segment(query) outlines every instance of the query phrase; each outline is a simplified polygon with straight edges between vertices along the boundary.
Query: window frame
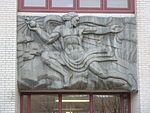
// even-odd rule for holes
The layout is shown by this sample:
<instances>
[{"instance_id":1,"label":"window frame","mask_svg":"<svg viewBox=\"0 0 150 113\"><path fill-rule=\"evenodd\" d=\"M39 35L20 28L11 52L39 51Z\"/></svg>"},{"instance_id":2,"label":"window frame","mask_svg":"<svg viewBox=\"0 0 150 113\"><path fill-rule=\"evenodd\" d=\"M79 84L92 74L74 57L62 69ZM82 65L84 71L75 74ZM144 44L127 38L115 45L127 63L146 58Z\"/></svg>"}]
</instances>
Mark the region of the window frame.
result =
<instances>
[{"instance_id":1,"label":"window frame","mask_svg":"<svg viewBox=\"0 0 150 113\"><path fill-rule=\"evenodd\" d=\"M135 1L136 0L128 0L128 8L108 8L107 5L107 0L103 0L105 1L105 9L108 11L114 12L117 11L122 12L122 13L127 11L132 12L134 13L135 7L135 3L134 5Z\"/></svg>"},{"instance_id":2,"label":"window frame","mask_svg":"<svg viewBox=\"0 0 150 113\"><path fill-rule=\"evenodd\" d=\"M35 10L35 12L38 11L46 11L49 7L48 3L49 5L49 0L45 0L45 4L46 2L45 7L40 6L42 7L38 6L37 7L35 6L31 7L33 6L24 6L24 0L18 0L18 12L19 10L19 9L23 11L34 12ZM34 11L32 11L32 10L33 10Z\"/></svg>"},{"instance_id":3,"label":"window frame","mask_svg":"<svg viewBox=\"0 0 150 113\"><path fill-rule=\"evenodd\" d=\"M131 94L128 92L88 92L90 93L86 92L31 92L33 93L29 92L22 92L20 95L20 113L24 113L23 109L24 111L23 103L24 105L24 98L22 97L27 96L27 113L31 113L31 95L54 95L54 94L58 96L58 101L59 99L58 106L58 113L62 113L62 96L63 94L67 95L65 94L72 95L88 95L89 97L89 108L90 106L89 111L89 113L93 113L94 112L93 109L93 96L96 95L120 95L120 113L124 113L124 109L125 111L124 106L125 106L124 103L124 96L126 95L128 98L128 113L131 113Z\"/></svg>"},{"instance_id":4,"label":"window frame","mask_svg":"<svg viewBox=\"0 0 150 113\"><path fill-rule=\"evenodd\" d=\"M91 7L87 8L89 7L80 7L80 0L77 0L77 8L80 12L84 11L82 12L87 11L88 12L95 11L99 11L103 9L103 0L99 0L100 2L101 3L99 8Z\"/></svg>"},{"instance_id":5,"label":"window frame","mask_svg":"<svg viewBox=\"0 0 150 113\"><path fill-rule=\"evenodd\" d=\"M71 7L52 7L52 0L45 0L46 2L46 6L44 7L35 7L35 6L33 7L29 6L31 7L24 6L24 0L18 0L18 11L21 12L47 12L47 13L49 12L56 13L54 12L59 13L75 12L80 13L135 13L135 0L128 0L128 8L107 8L107 0L100 0L101 2L101 7L99 8L94 8L88 7L90 8L86 7L88 8L84 7L86 8L80 7L79 2L81 1L79 0L73 0L73 5L72 9Z\"/></svg>"},{"instance_id":6,"label":"window frame","mask_svg":"<svg viewBox=\"0 0 150 113\"><path fill-rule=\"evenodd\" d=\"M52 0L49 0L50 8L50 10L59 10L57 9L62 10L75 10L76 6L76 0L73 0L73 7L53 7L52 4Z\"/></svg>"}]
</instances>

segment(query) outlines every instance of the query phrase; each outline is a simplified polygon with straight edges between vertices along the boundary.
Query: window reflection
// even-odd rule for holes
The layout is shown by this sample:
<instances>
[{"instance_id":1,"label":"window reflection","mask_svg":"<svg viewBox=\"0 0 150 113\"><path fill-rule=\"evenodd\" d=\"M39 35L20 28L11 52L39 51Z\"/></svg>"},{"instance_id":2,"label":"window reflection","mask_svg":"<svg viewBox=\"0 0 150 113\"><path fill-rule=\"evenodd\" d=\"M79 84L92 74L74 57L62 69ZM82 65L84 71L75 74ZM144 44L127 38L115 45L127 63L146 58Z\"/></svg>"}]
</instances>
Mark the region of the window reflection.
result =
<instances>
[{"instance_id":1,"label":"window reflection","mask_svg":"<svg viewBox=\"0 0 150 113\"><path fill-rule=\"evenodd\" d=\"M94 113L120 113L120 96L118 95L94 95L93 98L93 107Z\"/></svg>"},{"instance_id":2,"label":"window reflection","mask_svg":"<svg viewBox=\"0 0 150 113\"><path fill-rule=\"evenodd\" d=\"M23 113L27 113L28 101L28 96L24 95L23 101L24 99L23 103L24 101L23 106L24 104L23 109Z\"/></svg>"},{"instance_id":3,"label":"window reflection","mask_svg":"<svg viewBox=\"0 0 150 113\"><path fill-rule=\"evenodd\" d=\"M107 0L107 7L110 8L128 8L128 0Z\"/></svg>"},{"instance_id":4,"label":"window reflection","mask_svg":"<svg viewBox=\"0 0 150 113\"><path fill-rule=\"evenodd\" d=\"M73 7L73 0L52 0L52 7Z\"/></svg>"},{"instance_id":5,"label":"window reflection","mask_svg":"<svg viewBox=\"0 0 150 113\"><path fill-rule=\"evenodd\" d=\"M85 0L80 0L80 7L87 8L100 8L100 4L101 6L100 0L86 0L86 3Z\"/></svg>"},{"instance_id":6,"label":"window reflection","mask_svg":"<svg viewBox=\"0 0 150 113\"><path fill-rule=\"evenodd\" d=\"M32 95L31 98L31 113L58 113L58 103L55 101L59 98L58 97L57 95Z\"/></svg>"},{"instance_id":7,"label":"window reflection","mask_svg":"<svg viewBox=\"0 0 150 113\"><path fill-rule=\"evenodd\" d=\"M128 99L128 95L124 95L124 113L128 113L129 112L128 105L129 104Z\"/></svg>"},{"instance_id":8,"label":"window reflection","mask_svg":"<svg viewBox=\"0 0 150 113\"><path fill-rule=\"evenodd\" d=\"M45 0L24 0L24 6L38 7L42 7L46 6L46 4Z\"/></svg>"},{"instance_id":9,"label":"window reflection","mask_svg":"<svg viewBox=\"0 0 150 113\"><path fill-rule=\"evenodd\" d=\"M89 96L87 95L63 95L62 98L62 113L89 113Z\"/></svg>"},{"instance_id":10,"label":"window reflection","mask_svg":"<svg viewBox=\"0 0 150 113\"><path fill-rule=\"evenodd\" d=\"M22 110L21 108L22 113L58 113L61 111L62 111L61 113L90 113L91 109L92 111L92 113L128 113L130 112L129 103L130 105L129 94L103 94L105 95L100 94L86 95L62 94L58 96L58 94L44 94L46 95L26 95L22 96L21 102ZM31 98L29 97L31 96Z\"/></svg>"}]
</instances>

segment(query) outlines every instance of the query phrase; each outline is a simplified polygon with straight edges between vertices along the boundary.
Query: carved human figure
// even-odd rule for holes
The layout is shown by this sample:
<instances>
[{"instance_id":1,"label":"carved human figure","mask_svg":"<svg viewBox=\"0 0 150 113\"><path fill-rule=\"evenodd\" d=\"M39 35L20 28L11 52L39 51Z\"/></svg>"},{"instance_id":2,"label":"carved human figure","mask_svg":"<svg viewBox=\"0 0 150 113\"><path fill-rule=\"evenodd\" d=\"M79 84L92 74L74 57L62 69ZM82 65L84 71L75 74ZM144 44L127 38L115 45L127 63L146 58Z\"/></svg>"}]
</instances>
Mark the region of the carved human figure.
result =
<instances>
[{"instance_id":1,"label":"carved human figure","mask_svg":"<svg viewBox=\"0 0 150 113\"><path fill-rule=\"evenodd\" d=\"M97 76L102 79L115 78L120 79L127 82L130 86L132 84L124 77L119 75L112 75L114 76L109 75L105 72L104 71L99 64L100 62L107 61L116 61L116 59L112 52L111 48L107 49L101 48L97 48L97 47L90 49L85 49L85 48L82 41L84 37L84 35L89 35L93 34L98 35L104 35L110 33L117 33L121 32L123 28L122 27L117 25L109 26L100 26L94 27L84 26L80 25L80 20L77 14L75 13L69 13L62 16L64 23L65 24L59 25L50 33L50 34L41 29L38 24L34 21L30 21L28 25L29 29L37 33L44 42L48 45L50 45L59 40L61 45L61 51L51 51L45 50L42 54L41 56L43 60L48 66L62 75L63 80L65 83L65 85L69 84L69 80L72 75L72 74L68 72L66 68L63 67L65 66L68 68L72 71L79 73L88 70L93 73Z\"/></svg>"}]
</instances>

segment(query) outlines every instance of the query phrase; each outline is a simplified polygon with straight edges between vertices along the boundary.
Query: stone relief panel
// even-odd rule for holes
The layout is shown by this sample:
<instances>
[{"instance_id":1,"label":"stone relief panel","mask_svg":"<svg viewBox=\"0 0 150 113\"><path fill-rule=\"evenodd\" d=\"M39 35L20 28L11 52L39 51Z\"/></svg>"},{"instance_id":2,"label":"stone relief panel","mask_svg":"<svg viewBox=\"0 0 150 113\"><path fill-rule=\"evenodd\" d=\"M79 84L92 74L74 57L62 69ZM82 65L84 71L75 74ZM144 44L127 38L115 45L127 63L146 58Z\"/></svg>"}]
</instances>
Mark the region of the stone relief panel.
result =
<instances>
[{"instance_id":1,"label":"stone relief panel","mask_svg":"<svg viewBox=\"0 0 150 113\"><path fill-rule=\"evenodd\" d=\"M21 90L27 90L31 89L36 90L60 89L75 90L120 90L137 91L136 62L137 53L136 44L136 23L134 17L123 17L119 18L113 17L80 16L76 13L72 12L62 16L56 15L49 15L44 17L30 16L18 16L18 37L17 46L18 56L17 54L18 62L18 85Z\"/></svg>"}]
</instances>

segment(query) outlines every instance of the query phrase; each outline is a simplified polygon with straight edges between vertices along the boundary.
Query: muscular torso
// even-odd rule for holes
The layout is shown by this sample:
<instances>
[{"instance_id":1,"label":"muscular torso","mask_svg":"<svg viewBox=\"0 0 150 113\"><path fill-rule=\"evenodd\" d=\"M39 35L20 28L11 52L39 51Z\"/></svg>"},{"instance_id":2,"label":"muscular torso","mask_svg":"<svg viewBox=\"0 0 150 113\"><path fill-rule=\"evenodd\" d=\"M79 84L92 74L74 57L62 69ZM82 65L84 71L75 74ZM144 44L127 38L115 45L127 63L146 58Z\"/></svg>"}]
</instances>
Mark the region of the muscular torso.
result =
<instances>
[{"instance_id":1,"label":"muscular torso","mask_svg":"<svg viewBox=\"0 0 150 113\"><path fill-rule=\"evenodd\" d=\"M73 60L81 58L82 54L83 56L84 51L80 43L81 41L81 37L79 35L79 28L69 28L66 26L62 26L61 30L60 34L61 32L61 43L64 47L65 52L69 58L70 57L71 59L75 59Z\"/></svg>"}]
</instances>

